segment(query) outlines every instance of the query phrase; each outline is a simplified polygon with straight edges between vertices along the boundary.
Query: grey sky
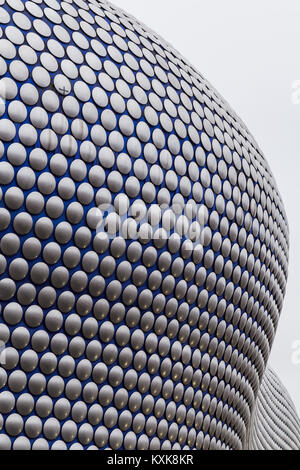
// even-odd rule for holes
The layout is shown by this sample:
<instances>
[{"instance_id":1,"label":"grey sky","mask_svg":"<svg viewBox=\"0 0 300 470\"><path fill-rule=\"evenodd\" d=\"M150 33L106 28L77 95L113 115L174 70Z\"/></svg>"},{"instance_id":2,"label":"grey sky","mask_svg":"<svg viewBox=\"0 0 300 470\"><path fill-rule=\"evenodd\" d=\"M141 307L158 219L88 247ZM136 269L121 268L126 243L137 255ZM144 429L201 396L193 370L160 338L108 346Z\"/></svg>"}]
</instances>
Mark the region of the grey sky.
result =
<instances>
[{"instance_id":1,"label":"grey sky","mask_svg":"<svg viewBox=\"0 0 300 470\"><path fill-rule=\"evenodd\" d=\"M300 69L300 4L299 0L210 0L153 0L149 2L138 0L114 0L114 3L131 13L161 35L194 64L199 70L216 88L232 106L248 126L264 153L273 171L286 208L290 227L290 263L288 288L283 311L269 363L278 374L290 393L300 414L300 365L292 361L293 343L300 340L299 289L300 252L298 244L300 239L300 222L298 218L298 204L300 200L300 106L292 103L293 83L300 89Z\"/></svg>"}]
</instances>

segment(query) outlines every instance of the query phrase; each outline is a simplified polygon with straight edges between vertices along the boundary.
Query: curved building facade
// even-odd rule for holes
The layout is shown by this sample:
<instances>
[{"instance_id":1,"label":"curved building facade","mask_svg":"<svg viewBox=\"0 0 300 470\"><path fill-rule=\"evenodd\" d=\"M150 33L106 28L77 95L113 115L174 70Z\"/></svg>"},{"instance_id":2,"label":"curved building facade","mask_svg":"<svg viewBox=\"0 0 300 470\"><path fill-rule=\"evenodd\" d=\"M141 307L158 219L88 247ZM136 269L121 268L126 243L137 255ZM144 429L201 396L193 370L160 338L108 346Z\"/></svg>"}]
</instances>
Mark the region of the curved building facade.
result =
<instances>
[{"instance_id":1,"label":"curved building facade","mask_svg":"<svg viewBox=\"0 0 300 470\"><path fill-rule=\"evenodd\" d=\"M254 138L229 105L193 66L168 43L130 15L106 1L35 1L5 0L0 6L0 97L0 338L2 342L0 377L0 449L240 449L247 446L255 404L278 323L286 286L288 258L288 226L282 201L270 169Z\"/></svg>"},{"instance_id":2,"label":"curved building facade","mask_svg":"<svg viewBox=\"0 0 300 470\"><path fill-rule=\"evenodd\" d=\"M300 450L300 421L297 412L289 394L272 369L268 367L263 377L263 380L259 391L253 416L250 434L249 447L250 450Z\"/></svg>"}]
</instances>

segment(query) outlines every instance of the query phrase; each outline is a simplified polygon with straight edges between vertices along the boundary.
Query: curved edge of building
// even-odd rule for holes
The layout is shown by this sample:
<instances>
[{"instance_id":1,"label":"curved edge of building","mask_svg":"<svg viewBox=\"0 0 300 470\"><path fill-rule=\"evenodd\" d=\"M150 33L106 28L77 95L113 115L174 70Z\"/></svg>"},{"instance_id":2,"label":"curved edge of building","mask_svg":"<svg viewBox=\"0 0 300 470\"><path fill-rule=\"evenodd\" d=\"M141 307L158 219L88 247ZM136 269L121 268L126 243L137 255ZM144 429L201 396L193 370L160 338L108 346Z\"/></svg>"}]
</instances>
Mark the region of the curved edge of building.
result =
<instances>
[{"instance_id":1,"label":"curved edge of building","mask_svg":"<svg viewBox=\"0 0 300 470\"><path fill-rule=\"evenodd\" d=\"M252 415L251 426L249 433L248 446L249 450L300 450L300 421L296 409L288 392L272 369L268 366L263 377L262 383L256 400L256 404Z\"/></svg>"}]
</instances>

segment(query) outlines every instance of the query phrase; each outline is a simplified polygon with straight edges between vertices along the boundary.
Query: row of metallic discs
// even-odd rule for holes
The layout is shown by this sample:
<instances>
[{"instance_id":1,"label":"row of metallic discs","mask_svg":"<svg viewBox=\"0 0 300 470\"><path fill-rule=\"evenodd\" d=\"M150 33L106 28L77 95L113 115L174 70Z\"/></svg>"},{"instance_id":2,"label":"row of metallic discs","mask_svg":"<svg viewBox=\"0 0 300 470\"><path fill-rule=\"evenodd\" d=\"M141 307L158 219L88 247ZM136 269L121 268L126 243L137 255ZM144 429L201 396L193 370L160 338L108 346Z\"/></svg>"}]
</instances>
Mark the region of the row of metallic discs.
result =
<instances>
[{"instance_id":1,"label":"row of metallic discs","mask_svg":"<svg viewBox=\"0 0 300 470\"><path fill-rule=\"evenodd\" d=\"M130 199L137 196L141 187L141 181L148 177L148 166L156 163L159 157L166 174L165 178L166 190L163 197L170 197L170 192L176 191L179 180L184 182L179 186L183 197L188 197L192 190L190 179L194 182L195 193L201 202L203 194L201 187L196 182L199 176L197 167L206 165L209 169L201 171L201 183L206 189L207 196L205 202L212 207L216 196L210 190L210 184L216 193L223 193L227 201L231 196L231 188L238 180L242 191L249 190L249 195L243 195L242 202L245 212L249 209L250 203L249 198L255 193L262 206L259 211L260 223L263 222L263 209L271 215L266 196L270 192L270 187L264 188L261 184L247 185L247 178L236 174L244 173L248 178L253 174L252 163L240 166L238 153L233 150L239 148L236 140L231 137L227 126L222 136L213 114L207 106L204 113L202 107L192 95L200 96L192 87L193 81L185 74L185 79L180 82L176 77L176 68L171 66L172 73L168 72L168 65L164 58L166 56L161 47L151 48L155 55L149 53L149 44L139 39L137 35L127 32L130 42L124 40L123 28L115 28L115 34L121 38L115 41L116 47L112 45L113 39L106 26L109 22L103 20L104 13L96 17L97 29L93 28L93 17L86 12L89 7L95 11L94 6L79 0L73 3L83 10L79 12L84 22L79 24L83 32L73 31L72 38L77 47L67 46L68 62L60 61L65 55L64 49L58 42L69 41L70 36L66 29L54 26L52 30L58 41L52 38L47 41L48 55L43 56L41 42L35 36L26 34L27 45L23 44L23 40L20 36L19 44L15 44L8 38L12 36L12 31L6 27L6 39L0 39L0 49L7 60L11 60L9 71L14 80L19 72L19 78L26 80L26 70L31 72L33 81L37 86L45 88L50 85L51 78L50 74L56 72L59 58L62 73L57 75L53 83L55 91L46 91L42 102L46 109L52 113L57 112L57 92L63 96L71 92L71 81L80 76L81 80L77 81L72 90L73 95L61 98L63 110L69 118L76 118L81 111L83 120L74 121L71 127L62 114L54 114L50 122L51 129L47 128L48 122L46 113L39 109L34 108L28 113L25 105L35 107L34 97L37 93L33 84L22 85L21 101L12 101L5 121L0 131L4 142L10 142L18 132L20 144L12 148L9 157L9 162L5 162L3 178L9 178L12 171L14 176L15 168L22 164L25 149L25 162L27 157L26 147L35 146L38 141L43 149L28 156L30 165L34 170L43 171L46 167L42 165L48 152L56 152L59 143L59 150L65 157L60 156L58 166L65 166L65 158L72 158L78 150L78 140L83 140L80 149L81 162L70 166L70 178L66 179L63 184L57 187L59 198L54 200L54 212L51 211L51 204L47 205L51 216L39 218L35 224L35 238L28 239L24 244L28 252L35 251L40 255L39 247L43 243L43 254L45 263L36 263L31 270L33 281L47 275L47 265L59 260L61 255L59 244L46 244L54 229L51 214L62 216L55 209L73 197L75 186L78 202L69 204L66 213L71 235L80 248L87 246L91 241L89 228L73 233L73 225L77 225L82 221L85 214L85 206L92 204L94 193L94 184L80 183L85 180L88 164L96 161L97 155L94 148L108 142L109 146L98 154L100 164L109 172L115 165L114 152L121 152L126 149L130 161L139 157L144 149L148 164L140 163L132 165L135 176L126 180L125 191ZM111 396L115 388L119 386L122 380L132 389L138 383L141 392L133 392L131 400L139 406L135 410L134 424L129 423L134 432L130 431L125 436L117 409L119 405L117 402L106 410L103 417L105 426L100 427L94 432L95 423L84 423L78 428L77 424L68 421L61 426L59 418L66 419L65 414L69 409L68 399L64 398L54 403L54 417L48 419L43 424L43 434L49 440L58 438L60 432L62 438L68 442L75 439L78 430L79 445L88 446L93 440L98 447L110 446L115 449L123 446L127 448L145 448L152 446L168 448L172 446L204 447L215 446L218 440L218 446L222 442L231 447L240 447L240 440L245 433L245 424L248 418L248 404L253 398L249 389L257 386L256 372L253 364L261 365L258 348L254 348L254 342L246 341L238 330L233 338L233 327L226 336L226 343L233 341L234 347L229 349L223 341L223 353L232 363L232 367L240 368L251 381L251 385L228 368L226 374L227 385L215 375L219 366L221 378L225 373L223 364L218 366L211 359L210 355L203 355L203 365L200 359L195 356L195 367L198 371L194 379L198 387L201 382L206 392L211 386L209 393L198 394L195 404L196 410L201 402L205 416L200 412L196 421L196 416L188 416L188 427L196 428L187 430L185 426L178 427L177 423L169 424L164 418L158 423L151 417L146 420L144 414L151 413L156 404L158 417L164 407L164 399L169 400L171 396L179 402L183 401L186 405L180 404L182 412L185 406L189 407L195 398L193 387L187 385L192 381L191 370L187 369L179 384L174 385L174 379L165 381L163 385L150 378L151 372L159 369L162 377L168 377L172 369L172 362L155 355L148 357L142 350L136 353L133 360L134 367L125 374L120 366L115 366L114 362L118 360L130 365L131 350L142 349L147 342L147 348L152 348L151 341L158 344L156 337L163 337L159 343L162 353L170 347L167 341L168 334L173 338L177 335L183 345L191 338L197 340L197 329L184 324L179 330L179 323L183 321L179 312L181 307L174 309L178 317L166 333L167 321L157 325L157 335L153 334L150 341L140 329L129 333L131 337L130 348L125 346L129 344L128 330L136 327L137 323L131 323L118 334L118 328L109 322L101 323L99 331L101 342L94 339L99 332L97 318L90 317L82 323L80 315L89 315L94 301L84 295L77 300L78 315L70 315L64 325L69 335L75 334L76 342L68 341L68 337L60 333L51 335L51 343L47 331L40 330L30 336L32 350L25 358L25 363L35 363L38 352L39 368L43 373L37 372L30 376L28 387L31 394L31 401L46 389L50 396L44 399L47 406L53 406L53 398L51 394L60 389L64 390L64 378L76 373L77 379L70 380L89 380L83 374L90 370L92 375L92 366L86 358L78 363L75 371L75 361L71 354L61 358L58 364L55 363L55 356L68 350L77 356L82 350L84 338L92 340L88 343L86 354L92 358L102 357L102 361L93 376L94 381L88 381L82 392L87 401L104 400L101 405L95 405L99 414L99 406L109 406L101 395ZM52 24L60 25L63 19L58 12L61 5L54 1L46 1L47 7L43 10L38 7L38 3L26 2L27 11L37 19L32 22L20 11L13 15L12 19L17 27L30 32L33 24L39 34L50 37L51 29L41 18L45 16ZM3 403L10 403L14 398L13 393L24 386L24 374L16 369L19 359L18 348L12 347L8 352L9 373L8 387L11 391L4 392ZM56 178L46 172L38 177L37 183L40 196L27 196L31 202L30 207L39 207L43 210L43 199L56 191ZM123 176L133 170L125 157L119 165L126 170L124 174L119 168L113 171L113 176L103 181L107 187L105 192L100 193L106 200L113 193L117 193L123 189ZM140 318L140 310L146 310L156 305L160 314L165 301L162 297L154 298L151 289L145 289L139 295L139 308L133 307L128 317ZM13 191L6 190L3 198L8 210L5 216L11 211L21 208L25 199L23 190L27 191L31 189L13 187ZM152 174L153 182L144 184L142 196L148 205L156 198L157 188L161 183L162 171L158 166ZM143 265L148 269L157 263L158 251L155 247L143 249L142 244L134 242L133 251L141 254L134 262L138 262L143 255ZM4 429L10 436L16 436L23 432L23 417L18 413L12 413L5 420ZM44 310L53 307L57 299L56 289L47 285L39 291L38 297L40 305ZM20 242L17 235L12 233L1 241L1 250L8 258L17 253L20 247ZM26 283L19 287L17 297L20 304L28 305L35 300L36 290L34 284ZM87 287L87 274L82 271L76 271L71 278L71 289L77 294L85 291ZM23 312L22 306L9 304L3 314L8 324L18 325ZM42 428L41 420L36 415L34 419L28 418L25 424L25 433L32 438L36 438L40 435ZM111 302L116 302L121 294L122 288L120 280L112 280L106 287L106 297ZM71 292L59 295L58 306L63 313L71 311L75 303L75 295ZM225 162L217 162L222 156L221 146L226 140L229 150L223 150L230 161L230 156L237 165L237 172L232 168L229 172ZM6 279L0 290L6 294L2 300L7 301L15 295L14 281ZM17 327L11 340L24 345L32 332L26 328L20 331ZM212 334L219 328L219 333L225 335L226 326L215 316L209 327L203 316L204 324ZM112 389L101 387L98 396L97 373L104 375L108 368L108 376L112 382ZM255 338L257 325L250 320L248 325L244 314L239 327ZM167 297L172 294L177 278L168 275L164 280L163 290ZM115 273L116 264L113 256L103 258L104 273ZM177 291L178 300L182 301L187 291L186 281L181 278L181 271ZM91 294L104 291L105 281L105 276L96 278ZM239 342L241 350L245 344L244 351L254 362L243 360L243 356L237 357L233 350ZM128 337L128 343L124 343L121 351L113 344L109 344L102 349L101 345L105 340L118 342L119 335L123 343ZM114 90L115 84L118 84L117 92L109 102L114 111L107 109L99 114L98 107L108 107L108 94ZM199 130L201 134L201 144L207 152L213 151L215 155L206 156L205 152L194 154L193 146L200 144ZM15 84L6 80L7 99L14 100ZM207 270L213 266L215 255L211 250L204 261ZM21 436L14 441L14 446L30 446L29 440ZM160 277L158 269L150 281L150 286L160 287ZM131 286L128 298L129 305L137 299L137 287L133 290ZM150 103L145 111L146 122L136 126L134 121L141 118L143 109L148 103L148 98ZM276 239L280 239L281 221L272 227ZM103 62L103 68L99 67L99 62L95 58L94 53L102 58L108 54L111 58ZM204 290L200 300L201 308L205 306L209 296ZM57 364L59 375L47 381L45 376L56 369ZM255 288L256 298L261 298L265 291L264 286L260 293L260 283ZM135 370L142 371L146 364L150 370L138 379ZM183 156L174 162L174 169L169 166L172 160L172 155L177 156L182 150ZM228 203L230 220L236 215L234 205ZM281 282L280 270L277 266L277 260L273 260L275 264L271 266ZM67 28L76 29L76 21L65 17L68 22ZM62 1L65 11L72 15L73 7ZM11 445L9 437L1 434L3 445ZM204 348L209 348L209 335L203 335ZM156 385L164 397L155 401ZM97 85L91 94L90 87L96 84L97 80L105 92L101 92ZM81 311L83 303L91 306L87 314ZM90 46L93 50L90 55L85 54L84 59L80 49L86 51ZM24 262L22 267L16 264L9 269L18 271L24 269ZM81 391L78 387L78 382L73 382L72 386L80 396ZM7 2L22 10L22 2ZM70 258L76 258L76 247L70 249ZM266 355L267 345L262 339L259 343ZM73 406L84 413L85 406L79 403ZM192 144L182 145L181 140L188 137ZM216 296L210 302L211 311L216 310L217 304L213 306ZM119 64L125 59L126 66L121 69L112 62ZM71 133L67 139L60 136L71 128ZM274 207L276 221L280 219L278 207ZM66 446L63 442L58 440L52 447ZM122 419L126 423L131 421L128 412ZM151 134L150 127L159 125L161 127ZM59 332L61 327L59 315L53 315L58 323ZM214 347L216 352L218 342L215 337L210 353ZM20 59L15 65L14 60L17 53L17 45ZM149 64L144 61L133 58L133 53L140 59L144 56ZM151 60L156 60L160 66L150 66ZM189 178L184 179L187 171L187 161L190 171ZM18 234L18 218L14 223L14 229ZM218 395L221 401L210 397L210 393ZM132 78L138 85L133 88L131 100ZM100 116L102 127L94 125ZM232 429L221 423L226 421L232 425ZM173 134L166 140L166 134L173 133L174 128L177 135ZM224 242L225 252L229 249L228 242ZM140 268L137 278L144 278ZM212 380L207 370L212 366ZM65 277L62 271L58 275L59 280ZM220 173L213 179L209 173ZM42 353L47 350L49 344L51 344L51 352ZM87 104L91 97L96 104ZM34 129L37 122L41 122L39 129ZM31 123L21 124L29 117ZM92 255L87 263L93 265ZM167 81L173 84L166 90ZM199 368L201 362L203 369L204 377ZM145 425L147 433L139 436L143 431ZM109 18L114 21L115 17L108 13ZM92 142L86 140L88 136L89 131ZM189 163L194 159L198 163L193 165ZM119 429L113 429L118 420ZM83 262L79 253L78 264ZM151 436L156 433L158 437L154 437L149 443ZM44 439L37 444L46 445ZM96 178L101 181L102 175L98 174ZM278 255L283 254L279 245ZM76 64L77 74L71 62ZM30 215L26 214L26 219L30 222ZM177 360L184 361L183 357L179 356ZM178 373L173 366L173 375ZM119 113L123 113L123 117L117 118ZM222 196L220 196L220 207L222 207ZM171 251L168 244L169 249L173 256L177 251ZM5 66L1 62L1 67L4 72ZM217 420L209 415L216 414ZM25 318L31 317L25 311ZM125 400L120 393L120 401ZM19 176L20 183L25 179ZM226 402L233 404L232 409ZM169 150L162 150L167 145ZM189 304L184 305L189 311ZM90 419L94 420L92 411ZM126 389L123 393L126 400ZM232 253L236 257L235 248ZM235 384L240 391L234 389ZM176 406L169 416L175 412ZM143 42L144 49L139 45ZM7 263L2 258L1 263ZM70 269L76 268L65 265ZM5 21L5 14L1 14ZM116 240L121 245L122 241ZM203 430L198 433L198 428ZM208 433L205 438L203 433ZM86 61L82 66L82 60ZM20 223L24 225L24 219ZM3 409L4 414L8 410ZM248 255L245 251L246 260ZM204 277L208 274L203 272ZM159 439L163 440L162 445ZM173 444L177 439L178 443ZM157 150L161 150L159 155Z\"/></svg>"}]
</instances>

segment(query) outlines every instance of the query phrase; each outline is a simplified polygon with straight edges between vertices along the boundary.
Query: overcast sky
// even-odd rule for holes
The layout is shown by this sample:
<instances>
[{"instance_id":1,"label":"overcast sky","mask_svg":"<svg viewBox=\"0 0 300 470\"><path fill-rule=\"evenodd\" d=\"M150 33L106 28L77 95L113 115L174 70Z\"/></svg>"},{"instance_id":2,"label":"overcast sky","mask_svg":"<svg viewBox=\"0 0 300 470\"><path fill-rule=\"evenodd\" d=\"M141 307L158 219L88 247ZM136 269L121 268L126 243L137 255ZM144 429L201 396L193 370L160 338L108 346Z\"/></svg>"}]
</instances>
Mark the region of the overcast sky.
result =
<instances>
[{"instance_id":1,"label":"overcast sky","mask_svg":"<svg viewBox=\"0 0 300 470\"><path fill-rule=\"evenodd\" d=\"M300 237L299 204L300 198L300 91L300 51L300 0L208 0L153 0L149 2L138 0L114 0L114 3L131 13L162 36L194 64L198 69L216 88L232 106L248 126L264 153L273 171L287 211L290 228L290 262L288 288L283 311L269 363L275 370L290 393L300 414L300 354L295 355L292 361L293 346L300 351L300 325L299 286L300 254L299 243ZM293 84L296 89L293 96Z\"/></svg>"}]
</instances>

